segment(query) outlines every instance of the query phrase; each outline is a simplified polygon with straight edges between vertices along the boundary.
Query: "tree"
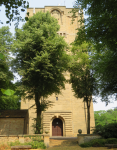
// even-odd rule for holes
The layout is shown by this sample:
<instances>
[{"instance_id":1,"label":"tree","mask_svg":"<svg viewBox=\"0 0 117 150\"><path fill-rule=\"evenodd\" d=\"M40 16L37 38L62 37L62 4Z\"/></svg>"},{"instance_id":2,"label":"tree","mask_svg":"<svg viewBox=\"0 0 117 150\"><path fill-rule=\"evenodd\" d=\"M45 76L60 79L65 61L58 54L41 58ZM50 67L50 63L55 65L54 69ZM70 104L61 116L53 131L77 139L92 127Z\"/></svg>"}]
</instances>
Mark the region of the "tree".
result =
<instances>
[{"instance_id":1,"label":"tree","mask_svg":"<svg viewBox=\"0 0 117 150\"><path fill-rule=\"evenodd\" d=\"M10 96L4 95L1 96L0 105L0 110L13 110L20 109L20 104L19 99L20 101L20 96L18 96L15 94Z\"/></svg>"},{"instance_id":2,"label":"tree","mask_svg":"<svg viewBox=\"0 0 117 150\"><path fill-rule=\"evenodd\" d=\"M13 73L9 70L10 66L10 55L9 57L11 50L11 45L13 40L12 35L9 31L9 27L3 27L1 28L0 29L0 109L4 109L2 110L9 109L18 109L20 107L20 103L19 102L20 96L14 95L13 95L14 93L15 88L16 90L16 86L10 81L13 80Z\"/></svg>"},{"instance_id":3,"label":"tree","mask_svg":"<svg viewBox=\"0 0 117 150\"><path fill-rule=\"evenodd\" d=\"M57 32L59 30L59 26L57 20L51 16L49 12L45 13L39 12L34 15L34 16L29 18L29 19L25 25L23 25L22 29L17 29L16 32L16 39L14 42L15 48L16 60L14 61L15 65L14 69L17 71L22 78L21 81L22 86L21 88L22 92L26 98L35 100L36 110L37 110L36 127L36 133L40 133L41 125L41 113L44 109L43 104L43 99L47 98L50 95L54 93L60 93L60 90L64 88L64 83L66 79L65 78L63 72L67 69L68 57L65 50L67 47L67 45L63 38L58 35ZM44 100L44 104L46 104L45 102ZM41 102L42 99L42 104Z\"/></svg>"},{"instance_id":4,"label":"tree","mask_svg":"<svg viewBox=\"0 0 117 150\"><path fill-rule=\"evenodd\" d=\"M29 6L28 2L25 0L0 0L0 6L4 5L5 7L5 12L6 16L8 19L9 20L5 23L10 23L12 21L17 20L18 22L23 19L22 18L22 16L21 18L20 13L18 9L20 7L21 7L21 11L24 12L26 8L30 7ZM0 23L3 23L1 21L0 19Z\"/></svg>"},{"instance_id":5,"label":"tree","mask_svg":"<svg viewBox=\"0 0 117 150\"><path fill-rule=\"evenodd\" d=\"M117 134L117 111L115 108L115 110L99 111L94 112L95 120L95 126L94 133L98 133L100 135L105 138L116 138L117 136L116 132Z\"/></svg>"},{"instance_id":6,"label":"tree","mask_svg":"<svg viewBox=\"0 0 117 150\"><path fill-rule=\"evenodd\" d=\"M10 65L9 60L9 53L11 46L12 39L12 35L9 31L9 27L2 27L0 30L0 53L1 51L0 55L1 53L0 57L1 55L0 60L0 96L3 94L1 93L6 91L4 90L10 88L12 84L11 81L13 78L13 73L10 71L9 70ZM6 94L8 94L7 91Z\"/></svg>"},{"instance_id":7,"label":"tree","mask_svg":"<svg viewBox=\"0 0 117 150\"><path fill-rule=\"evenodd\" d=\"M90 66L91 60L89 59L88 50L88 45L86 42L81 45L77 45L77 43L74 43L72 49L72 59L69 70L70 72L70 83L72 83L72 87L74 92L75 92L75 97L78 98L83 98L83 102L86 103L87 109L87 134L90 134L90 107L92 100L92 95L97 95L98 93L97 85L93 76L93 72L94 71L90 70Z\"/></svg>"},{"instance_id":8,"label":"tree","mask_svg":"<svg viewBox=\"0 0 117 150\"><path fill-rule=\"evenodd\" d=\"M88 16L87 20L82 17L80 18L81 27L78 33L78 42L82 43L83 41L91 42L93 43L95 48L95 52L93 53L95 69L95 74L99 84L100 84L100 89L103 100L106 100L108 104L108 95L112 95L117 92L117 77L116 79L117 73L117 58L116 60L117 54L117 35L116 37L117 30L116 26L117 22L117 8L116 10L117 5L117 1L115 0L110 0L106 1L100 0L99 1L93 0L77 0L75 8L79 9L84 10ZM80 13L81 16L84 14ZM85 24L83 26L82 22L83 23Z\"/></svg>"},{"instance_id":9,"label":"tree","mask_svg":"<svg viewBox=\"0 0 117 150\"><path fill-rule=\"evenodd\" d=\"M94 112L95 120L95 125L98 126L100 125L103 126L106 124L117 122L117 111L115 110L108 110L106 111L102 110L100 111L96 111Z\"/></svg>"}]
</instances>

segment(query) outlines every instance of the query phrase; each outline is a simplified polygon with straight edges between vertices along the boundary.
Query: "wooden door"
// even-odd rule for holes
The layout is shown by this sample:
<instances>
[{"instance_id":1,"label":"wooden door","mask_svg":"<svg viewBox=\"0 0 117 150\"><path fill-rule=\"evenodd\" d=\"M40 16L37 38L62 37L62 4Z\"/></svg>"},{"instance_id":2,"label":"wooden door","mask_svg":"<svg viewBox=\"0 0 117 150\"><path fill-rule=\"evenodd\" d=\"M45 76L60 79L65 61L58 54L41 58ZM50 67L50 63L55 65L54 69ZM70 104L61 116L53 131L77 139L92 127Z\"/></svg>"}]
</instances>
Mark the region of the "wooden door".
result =
<instances>
[{"instance_id":1,"label":"wooden door","mask_svg":"<svg viewBox=\"0 0 117 150\"><path fill-rule=\"evenodd\" d=\"M52 136L63 136L63 124L61 119L57 118L53 120L52 125Z\"/></svg>"}]
</instances>

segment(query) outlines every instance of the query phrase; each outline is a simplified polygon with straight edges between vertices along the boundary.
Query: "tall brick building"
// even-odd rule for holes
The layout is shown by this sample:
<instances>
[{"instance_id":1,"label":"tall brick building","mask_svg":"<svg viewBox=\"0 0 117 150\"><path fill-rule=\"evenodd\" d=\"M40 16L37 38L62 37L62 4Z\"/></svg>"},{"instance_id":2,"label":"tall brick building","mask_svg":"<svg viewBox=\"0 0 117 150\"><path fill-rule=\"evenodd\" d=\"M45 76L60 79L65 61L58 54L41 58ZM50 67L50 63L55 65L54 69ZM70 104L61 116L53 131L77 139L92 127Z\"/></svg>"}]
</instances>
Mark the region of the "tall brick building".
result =
<instances>
[{"instance_id":1,"label":"tall brick building","mask_svg":"<svg viewBox=\"0 0 117 150\"><path fill-rule=\"evenodd\" d=\"M48 108L45 112L42 113L43 117L43 131L44 133L47 129L49 132L50 136L76 136L78 132L78 129L82 129L82 133L86 134L86 108L85 104L82 99L76 99L72 90L71 84L66 84L65 86L65 90L62 90L62 94L61 95L57 95L53 94L47 99L53 101L53 106ZM79 28L79 22L78 24L79 15L77 12L76 17L74 22L72 25L72 14L69 12L73 9L71 8L67 8L64 6L46 6L43 8L30 8L26 11L30 13L30 16L33 16L33 14L38 12L39 11L45 12L49 11L53 17L54 16L57 19L60 26L60 29L58 33L59 35L64 36L66 42L69 44L75 40L76 35L77 31L76 29ZM21 102L21 109L29 109L29 134L33 134L34 133L32 125L34 122L33 118L36 118L35 108L34 107L30 109L29 108L34 104L34 100L28 101L27 99L24 103L23 99ZM91 114L90 112L91 120L91 127L95 127L94 114L93 107L93 103L91 103ZM65 76L68 80L69 74L66 73Z\"/></svg>"}]
</instances>

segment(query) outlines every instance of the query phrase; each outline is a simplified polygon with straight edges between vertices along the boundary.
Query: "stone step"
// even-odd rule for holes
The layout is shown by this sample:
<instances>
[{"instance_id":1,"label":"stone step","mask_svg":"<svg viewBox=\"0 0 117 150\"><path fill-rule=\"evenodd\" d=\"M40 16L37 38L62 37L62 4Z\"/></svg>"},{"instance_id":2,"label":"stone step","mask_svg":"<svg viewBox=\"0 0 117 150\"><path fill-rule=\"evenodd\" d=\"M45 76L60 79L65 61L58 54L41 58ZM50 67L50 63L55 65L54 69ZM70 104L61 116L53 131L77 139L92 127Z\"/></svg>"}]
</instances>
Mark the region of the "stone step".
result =
<instances>
[{"instance_id":1,"label":"stone step","mask_svg":"<svg viewBox=\"0 0 117 150\"><path fill-rule=\"evenodd\" d=\"M50 147L57 146L62 146L60 145L66 146L77 145L77 138L72 138L74 139L70 138L60 138L62 139L59 138L57 139L50 139L50 144L49 145Z\"/></svg>"}]
</instances>

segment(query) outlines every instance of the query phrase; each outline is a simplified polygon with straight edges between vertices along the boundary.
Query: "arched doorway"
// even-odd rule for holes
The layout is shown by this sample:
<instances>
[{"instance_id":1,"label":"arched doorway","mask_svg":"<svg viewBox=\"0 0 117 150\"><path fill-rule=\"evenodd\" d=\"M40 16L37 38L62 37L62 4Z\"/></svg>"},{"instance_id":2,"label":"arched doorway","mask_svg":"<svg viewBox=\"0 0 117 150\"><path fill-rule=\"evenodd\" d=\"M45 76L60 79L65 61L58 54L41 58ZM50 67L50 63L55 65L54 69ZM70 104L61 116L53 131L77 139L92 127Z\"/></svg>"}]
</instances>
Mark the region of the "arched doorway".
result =
<instances>
[{"instance_id":1,"label":"arched doorway","mask_svg":"<svg viewBox=\"0 0 117 150\"><path fill-rule=\"evenodd\" d=\"M63 123L61 119L57 118L55 118L52 123L52 136L63 136Z\"/></svg>"}]
</instances>

